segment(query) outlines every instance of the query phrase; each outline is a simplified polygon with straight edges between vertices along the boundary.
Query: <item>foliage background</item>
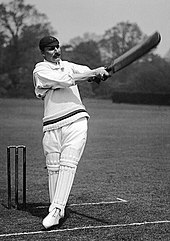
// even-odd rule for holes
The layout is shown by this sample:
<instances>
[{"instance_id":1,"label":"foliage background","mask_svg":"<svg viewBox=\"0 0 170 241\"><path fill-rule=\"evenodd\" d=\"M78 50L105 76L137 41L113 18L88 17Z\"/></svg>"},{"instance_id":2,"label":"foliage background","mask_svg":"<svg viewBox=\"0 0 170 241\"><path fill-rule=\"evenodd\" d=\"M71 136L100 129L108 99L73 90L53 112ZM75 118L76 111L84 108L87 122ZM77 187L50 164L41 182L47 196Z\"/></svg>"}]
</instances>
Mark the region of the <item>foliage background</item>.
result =
<instances>
[{"instance_id":1,"label":"foliage background","mask_svg":"<svg viewBox=\"0 0 170 241\"><path fill-rule=\"evenodd\" d=\"M0 4L0 85L0 97L9 97L34 98L34 90L32 80L32 72L36 62L43 61L38 47L39 40L46 35L53 35L57 36L57 31L52 28L47 16L43 13L41 13L32 5L25 4L24 0L14 0L7 4L4 3ZM130 66L117 73L106 81L98 85L94 83L84 83L79 86L82 97L101 98L111 99L116 100L112 97L115 92L125 93L160 94L170 94L170 68L168 60L161 57L152 52ZM86 33L81 37L76 37L70 41L67 45L61 46L63 59L77 63L87 65L91 68L95 68L101 66L105 66L122 54L147 37L136 23L125 22L121 22L104 32L102 36L98 36L94 34Z\"/></svg>"}]
</instances>

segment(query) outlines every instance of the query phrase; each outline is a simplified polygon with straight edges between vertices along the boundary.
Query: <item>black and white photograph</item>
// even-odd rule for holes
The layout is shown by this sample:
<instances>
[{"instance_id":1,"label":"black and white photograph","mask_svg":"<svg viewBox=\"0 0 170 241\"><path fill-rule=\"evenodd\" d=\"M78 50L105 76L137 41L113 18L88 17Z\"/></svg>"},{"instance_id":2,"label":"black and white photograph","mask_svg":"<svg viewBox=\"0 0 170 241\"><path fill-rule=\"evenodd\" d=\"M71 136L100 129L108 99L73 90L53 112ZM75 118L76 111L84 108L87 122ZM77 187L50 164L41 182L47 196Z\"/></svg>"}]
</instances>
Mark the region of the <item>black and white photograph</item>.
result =
<instances>
[{"instance_id":1,"label":"black and white photograph","mask_svg":"<svg viewBox=\"0 0 170 241\"><path fill-rule=\"evenodd\" d=\"M89 241L170 241L170 236L170 0L22 0L0 0L0 166L0 241Z\"/></svg>"}]
</instances>

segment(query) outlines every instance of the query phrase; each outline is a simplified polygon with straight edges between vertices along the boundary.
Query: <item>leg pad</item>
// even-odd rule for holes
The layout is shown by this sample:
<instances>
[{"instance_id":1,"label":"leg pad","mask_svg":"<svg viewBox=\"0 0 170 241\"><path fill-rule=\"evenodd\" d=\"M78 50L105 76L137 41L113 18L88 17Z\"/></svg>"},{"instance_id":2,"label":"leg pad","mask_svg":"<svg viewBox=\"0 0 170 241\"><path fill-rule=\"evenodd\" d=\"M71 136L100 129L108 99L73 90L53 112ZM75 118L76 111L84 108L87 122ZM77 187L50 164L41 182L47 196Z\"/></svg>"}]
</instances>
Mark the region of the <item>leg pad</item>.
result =
<instances>
[{"instance_id":1,"label":"leg pad","mask_svg":"<svg viewBox=\"0 0 170 241\"><path fill-rule=\"evenodd\" d=\"M55 195L52 203L49 209L50 213L54 208L58 207L61 211L61 216L64 216L64 211L73 183L77 167L79 159L79 155L80 155L79 151L78 151L73 148L69 148L63 152L61 156L60 163L59 175L57 184L56 189Z\"/></svg>"},{"instance_id":2,"label":"leg pad","mask_svg":"<svg viewBox=\"0 0 170 241\"><path fill-rule=\"evenodd\" d=\"M48 171L48 175L49 189L50 203L52 203L54 196L55 192L58 179L59 173L59 154L57 153L51 153L46 156L46 164Z\"/></svg>"}]
</instances>

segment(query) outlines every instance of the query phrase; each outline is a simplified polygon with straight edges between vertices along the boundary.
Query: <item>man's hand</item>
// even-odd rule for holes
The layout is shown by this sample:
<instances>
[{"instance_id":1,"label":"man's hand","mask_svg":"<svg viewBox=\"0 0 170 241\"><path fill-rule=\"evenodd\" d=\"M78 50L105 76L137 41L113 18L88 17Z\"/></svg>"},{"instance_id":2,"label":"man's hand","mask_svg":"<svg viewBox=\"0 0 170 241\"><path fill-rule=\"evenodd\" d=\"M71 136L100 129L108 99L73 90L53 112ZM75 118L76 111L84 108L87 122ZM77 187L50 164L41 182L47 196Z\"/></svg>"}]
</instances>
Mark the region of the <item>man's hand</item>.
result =
<instances>
[{"instance_id":1,"label":"man's hand","mask_svg":"<svg viewBox=\"0 0 170 241\"><path fill-rule=\"evenodd\" d=\"M100 67L94 70L95 72L95 76L101 79L101 80L107 77L107 79L110 75L109 74L104 67Z\"/></svg>"},{"instance_id":2,"label":"man's hand","mask_svg":"<svg viewBox=\"0 0 170 241\"><path fill-rule=\"evenodd\" d=\"M95 72L95 76L89 79L89 82L93 82L92 81L97 83L98 85L101 81L105 81L108 77L109 79L110 75L106 70L104 67L100 67L94 70Z\"/></svg>"}]
</instances>

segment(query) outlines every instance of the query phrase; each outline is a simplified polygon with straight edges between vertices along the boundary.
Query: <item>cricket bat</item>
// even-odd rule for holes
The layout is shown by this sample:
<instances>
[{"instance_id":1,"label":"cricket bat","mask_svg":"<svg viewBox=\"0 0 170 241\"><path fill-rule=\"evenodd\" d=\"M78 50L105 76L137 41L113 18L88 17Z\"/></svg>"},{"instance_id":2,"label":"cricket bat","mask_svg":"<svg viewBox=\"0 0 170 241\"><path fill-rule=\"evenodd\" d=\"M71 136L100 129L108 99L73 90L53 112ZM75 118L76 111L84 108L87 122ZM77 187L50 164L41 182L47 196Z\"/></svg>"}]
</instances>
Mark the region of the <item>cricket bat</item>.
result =
<instances>
[{"instance_id":1,"label":"cricket bat","mask_svg":"<svg viewBox=\"0 0 170 241\"><path fill-rule=\"evenodd\" d=\"M161 40L161 35L157 32L156 32L151 35L145 40L138 44L122 55L117 58L107 67L106 66L106 71L113 73L115 73L120 70L124 68L132 63L149 52L158 45Z\"/></svg>"}]
</instances>

